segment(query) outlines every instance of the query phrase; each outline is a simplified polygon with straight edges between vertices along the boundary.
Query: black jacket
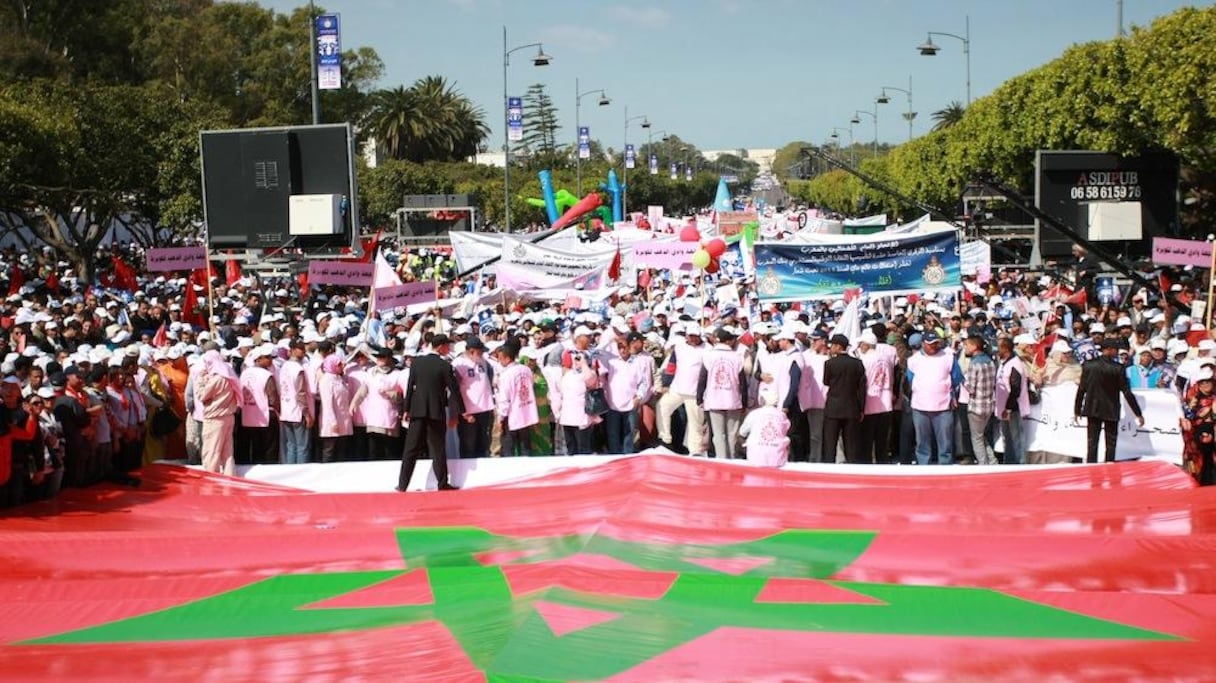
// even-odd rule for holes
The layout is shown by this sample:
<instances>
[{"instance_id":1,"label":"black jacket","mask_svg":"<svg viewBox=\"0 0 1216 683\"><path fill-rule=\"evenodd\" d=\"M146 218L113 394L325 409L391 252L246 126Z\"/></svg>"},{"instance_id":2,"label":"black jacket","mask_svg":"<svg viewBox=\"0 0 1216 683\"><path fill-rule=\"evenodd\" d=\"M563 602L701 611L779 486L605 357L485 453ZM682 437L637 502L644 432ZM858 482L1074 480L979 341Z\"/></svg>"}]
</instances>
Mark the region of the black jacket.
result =
<instances>
[{"instance_id":1,"label":"black jacket","mask_svg":"<svg viewBox=\"0 0 1216 683\"><path fill-rule=\"evenodd\" d=\"M861 359L842 354L829 358L825 363L823 383L827 388L824 417L835 419L860 419L864 412L867 383L865 367Z\"/></svg>"},{"instance_id":2,"label":"black jacket","mask_svg":"<svg viewBox=\"0 0 1216 683\"><path fill-rule=\"evenodd\" d=\"M410 367L408 384L404 396L405 409L411 418L449 419L449 406L454 406L453 415L461 415L464 411L464 405L454 372L450 363L437 355L432 353L415 358Z\"/></svg>"},{"instance_id":3,"label":"black jacket","mask_svg":"<svg viewBox=\"0 0 1216 683\"><path fill-rule=\"evenodd\" d=\"M1132 392L1123 366L1099 356L1082 364L1082 373L1074 404L1074 415L1106 421L1117 421L1121 418L1120 394L1124 397L1129 407L1137 417L1141 417L1141 409Z\"/></svg>"}]
</instances>

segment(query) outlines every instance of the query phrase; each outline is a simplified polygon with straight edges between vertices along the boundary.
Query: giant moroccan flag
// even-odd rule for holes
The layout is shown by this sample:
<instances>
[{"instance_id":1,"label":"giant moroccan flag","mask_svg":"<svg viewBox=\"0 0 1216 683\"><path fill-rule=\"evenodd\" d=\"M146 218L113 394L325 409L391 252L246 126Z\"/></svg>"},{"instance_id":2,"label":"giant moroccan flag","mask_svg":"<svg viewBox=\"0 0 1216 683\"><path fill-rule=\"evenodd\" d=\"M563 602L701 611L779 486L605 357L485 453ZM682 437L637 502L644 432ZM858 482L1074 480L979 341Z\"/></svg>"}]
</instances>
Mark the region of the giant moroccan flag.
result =
<instances>
[{"instance_id":1,"label":"giant moroccan flag","mask_svg":"<svg viewBox=\"0 0 1216 683\"><path fill-rule=\"evenodd\" d=\"M3 680L430 681L1130 681L1211 680L1216 670L1216 497L1169 464L1145 463L968 474L963 468L897 476L796 473L686 458L643 456L501 486L447 493L315 494L163 466L145 468L143 489L69 490L59 501L13 510L0 523L0 676Z\"/></svg>"}]
</instances>

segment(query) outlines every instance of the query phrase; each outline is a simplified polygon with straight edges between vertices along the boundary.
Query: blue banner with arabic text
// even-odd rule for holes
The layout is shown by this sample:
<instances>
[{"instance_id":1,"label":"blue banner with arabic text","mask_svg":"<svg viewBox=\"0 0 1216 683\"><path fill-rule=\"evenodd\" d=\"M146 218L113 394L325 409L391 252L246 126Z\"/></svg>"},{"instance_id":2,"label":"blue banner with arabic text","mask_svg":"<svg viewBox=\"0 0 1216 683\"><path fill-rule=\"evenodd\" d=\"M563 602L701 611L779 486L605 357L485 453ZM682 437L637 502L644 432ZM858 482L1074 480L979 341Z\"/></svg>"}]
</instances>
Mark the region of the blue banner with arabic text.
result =
<instances>
[{"instance_id":1,"label":"blue banner with arabic text","mask_svg":"<svg viewBox=\"0 0 1216 683\"><path fill-rule=\"evenodd\" d=\"M768 302L798 301L829 297L840 297L846 289L860 288L867 294L902 294L957 289L962 287L958 237L956 231L948 230L935 233L885 236L881 233L871 236L841 235L806 243L755 243L756 286L759 298Z\"/></svg>"}]
</instances>

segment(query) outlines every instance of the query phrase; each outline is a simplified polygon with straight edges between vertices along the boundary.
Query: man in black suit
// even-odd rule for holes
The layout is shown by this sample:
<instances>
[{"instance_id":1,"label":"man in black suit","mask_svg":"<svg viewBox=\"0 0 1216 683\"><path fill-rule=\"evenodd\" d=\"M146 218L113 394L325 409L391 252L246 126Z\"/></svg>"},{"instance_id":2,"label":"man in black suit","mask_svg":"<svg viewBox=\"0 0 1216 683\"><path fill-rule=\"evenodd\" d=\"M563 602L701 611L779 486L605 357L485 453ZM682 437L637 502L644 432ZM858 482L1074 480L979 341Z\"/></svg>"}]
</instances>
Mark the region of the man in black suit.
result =
<instances>
[{"instance_id":1,"label":"man in black suit","mask_svg":"<svg viewBox=\"0 0 1216 683\"><path fill-rule=\"evenodd\" d=\"M454 490L458 487L449 484L445 442L447 430L456 425L450 414L459 415L464 412L463 402L452 366L444 357L449 353L451 341L446 335L437 334L430 341L431 351L414 359L411 365L407 387L404 396L405 409L401 419L410 421L404 447L397 491L407 491L417 460L425 449L431 459L439 490ZM449 406L455 408L449 413Z\"/></svg>"},{"instance_id":2,"label":"man in black suit","mask_svg":"<svg viewBox=\"0 0 1216 683\"><path fill-rule=\"evenodd\" d=\"M864 414L867 376L864 364L860 359L848 355L849 339L841 334L835 334L828 342L831 356L825 363L823 383L827 388L824 416L823 453L826 462L834 462L839 438L843 438L843 445L846 461L850 463L863 462L858 428Z\"/></svg>"},{"instance_id":3,"label":"man in black suit","mask_svg":"<svg viewBox=\"0 0 1216 683\"><path fill-rule=\"evenodd\" d=\"M1105 461L1114 462L1118 430L1118 422L1121 416L1120 396L1126 399L1127 404L1136 416L1138 426L1144 426L1144 421L1140 407L1130 387L1124 367L1114 359L1124 341L1108 339L1101 343L1101 355L1084 363L1074 406L1074 420L1084 416L1087 420L1087 462L1096 464L1099 433L1105 429Z\"/></svg>"}]
</instances>

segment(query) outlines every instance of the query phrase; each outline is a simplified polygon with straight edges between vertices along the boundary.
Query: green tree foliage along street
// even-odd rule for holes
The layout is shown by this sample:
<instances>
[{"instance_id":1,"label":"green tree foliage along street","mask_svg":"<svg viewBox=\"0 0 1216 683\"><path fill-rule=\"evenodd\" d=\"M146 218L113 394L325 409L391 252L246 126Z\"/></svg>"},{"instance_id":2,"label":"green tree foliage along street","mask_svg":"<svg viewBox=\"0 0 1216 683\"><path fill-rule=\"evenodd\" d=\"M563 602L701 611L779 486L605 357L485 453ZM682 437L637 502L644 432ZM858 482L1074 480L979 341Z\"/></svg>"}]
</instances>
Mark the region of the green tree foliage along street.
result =
<instances>
[{"instance_id":1,"label":"green tree foliage along street","mask_svg":"<svg viewBox=\"0 0 1216 683\"><path fill-rule=\"evenodd\" d=\"M1076 45L1049 63L1007 81L988 96L975 100L965 111L953 104L933 116L939 125L934 131L894 148L889 154L862 164L862 170L887 181L905 195L947 208L956 206L966 183L980 171L992 171L999 178L1033 196L1035 151L1085 149L1130 155L1165 149L1177 152L1183 163L1183 232L1202 237L1216 220L1216 46L1216 7L1182 9L1120 39ZM868 199L870 211L912 216L917 211L839 171L830 171L790 187L794 195L836 211L855 213L862 196ZM774 171L782 173L781 163L774 163Z\"/></svg>"}]
</instances>

